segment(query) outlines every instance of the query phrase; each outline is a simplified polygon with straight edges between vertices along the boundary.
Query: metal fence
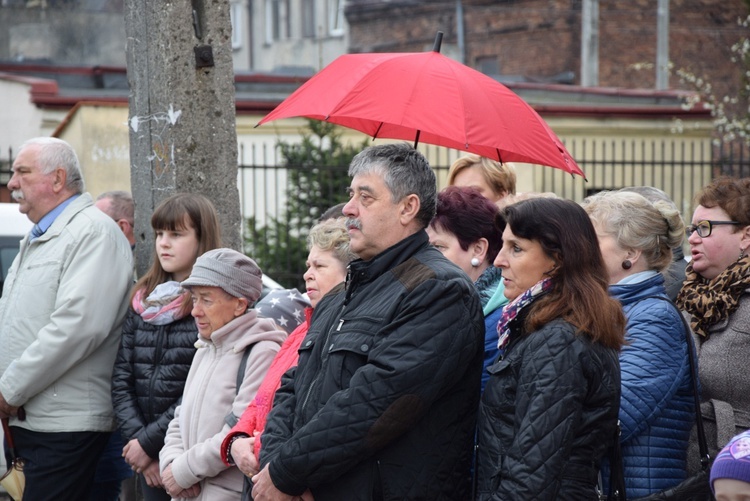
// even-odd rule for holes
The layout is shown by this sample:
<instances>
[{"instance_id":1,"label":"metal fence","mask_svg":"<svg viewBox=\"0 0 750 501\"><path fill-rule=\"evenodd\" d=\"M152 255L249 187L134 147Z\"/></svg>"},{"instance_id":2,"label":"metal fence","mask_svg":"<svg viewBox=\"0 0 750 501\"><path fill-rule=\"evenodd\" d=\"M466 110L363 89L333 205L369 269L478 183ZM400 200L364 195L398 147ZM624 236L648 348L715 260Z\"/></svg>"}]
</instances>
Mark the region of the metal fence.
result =
<instances>
[{"instance_id":1,"label":"metal fence","mask_svg":"<svg viewBox=\"0 0 750 501\"><path fill-rule=\"evenodd\" d=\"M715 177L722 175L737 177L750 177L750 157L747 144L741 143L715 145L710 140L690 141L677 139L656 141L568 141L566 146L587 175L586 179L571 175L559 170L541 166L517 165L516 171L523 191L553 192L558 196L579 202L593 193L630 186L653 186L666 192L676 203L685 217L689 219L693 210L692 201L695 194ZM239 166L239 183L243 214L254 219L256 227L275 224L272 219L283 219L290 195L296 198L308 196L312 186L289 186L288 180L292 171L304 167L254 163ZM345 194L336 189L347 176L346 169L321 166L308 173L309 184L313 185L331 206L344 199ZM288 286L300 286L303 267L290 255L275 255L267 265L276 275L277 280ZM439 190L446 186L449 164L459 156L458 152L440 157L430 147L419 145L435 169ZM287 239L303 238L308 228L294 226L289 224ZM319 215L319 209L313 209L308 222ZM285 254L288 245L280 245L278 254ZM266 151L264 157L274 157Z\"/></svg>"},{"instance_id":2,"label":"metal fence","mask_svg":"<svg viewBox=\"0 0 750 501\"><path fill-rule=\"evenodd\" d=\"M544 166L518 165L519 185L531 186L531 191L552 192L561 197L580 202L587 196L602 190L618 189L627 186L651 186L664 190L677 204L685 216L692 212L692 197L714 178L723 175L738 177L750 177L750 145L744 143L714 144L709 140L695 141L674 140L670 141L608 141L572 140L565 145L587 175L586 179ZM239 183L243 212L246 217L255 216L260 223L283 213L287 202L287 192L304 194L309 186L287 186L288 173L299 167L258 162L239 165ZM335 204L343 194L335 193L330 178L346 177L346 169L322 166L317 169L324 196L328 196L331 204ZM458 152L435 161L435 154L429 145L424 151L430 160L438 180L438 189L446 187L449 164L459 156Z\"/></svg>"},{"instance_id":3,"label":"metal fence","mask_svg":"<svg viewBox=\"0 0 750 501\"><path fill-rule=\"evenodd\" d=\"M587 180L548 167L525 165L516 166L522 191L552 192L561 197L578 201L595 192L629 186L653 186L666 192L676 203L685 217L691 217L693 195L717 176L750 177L750 145L742 142L714 144L709 140L689 140L676 138L672 140L646 141L624 140L619 141L569 140L565 145L587 175ZM252 218L256 229L266 227L285 217L291 196L298 202L306 200L314 190L319 200L306 219L287 222L288 234L284 237L291 241L305 236L310 221L320 215L320 199L327 201L324 205L333 205L346 198L341 186L347 184L346 167L317 167L307 176L308 182L303 186L289 186L292 171L303 167L282 166L275 145L246 146L240 145L240 163L237 176L244 219ZM449 166L461 153L456 151L420 144L420 150L428 157L437 175L439 190L446 186ZM10 201L10 194L7 189L13 152L8 149L0 152L0 202ZM277 256L283 276L277 277L286 285L298 285L299 263L292 264L292 256Z\"/></svg>"}]
</instances>

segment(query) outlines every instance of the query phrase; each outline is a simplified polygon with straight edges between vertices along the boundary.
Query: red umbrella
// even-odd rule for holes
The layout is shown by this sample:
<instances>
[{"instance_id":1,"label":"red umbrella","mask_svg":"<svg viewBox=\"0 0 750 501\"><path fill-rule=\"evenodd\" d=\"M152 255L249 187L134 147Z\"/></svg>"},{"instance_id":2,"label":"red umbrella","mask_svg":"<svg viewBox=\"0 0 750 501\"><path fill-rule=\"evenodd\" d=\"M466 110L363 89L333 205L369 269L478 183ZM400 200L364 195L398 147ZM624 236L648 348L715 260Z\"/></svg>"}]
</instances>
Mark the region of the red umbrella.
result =
<instances>
[{"instance_id":1,"label":"red umbrella","mask_svg":"<svg viewBox=\"0 0 750 501\"><path fill-rule=\"evenodd\" d=\"M546 165L584 176L582 171L559 139L537 112L517 95L496 80L438 53L442 33L438 33L434 51L418 53L366 53L341 56L311 78L258 123L260 125L273 120L294 117L305 117L334 123L358 130L374 137L409 140L442 146L477 154L504 162L519 162Z\"/></svg>"}]
</instances>

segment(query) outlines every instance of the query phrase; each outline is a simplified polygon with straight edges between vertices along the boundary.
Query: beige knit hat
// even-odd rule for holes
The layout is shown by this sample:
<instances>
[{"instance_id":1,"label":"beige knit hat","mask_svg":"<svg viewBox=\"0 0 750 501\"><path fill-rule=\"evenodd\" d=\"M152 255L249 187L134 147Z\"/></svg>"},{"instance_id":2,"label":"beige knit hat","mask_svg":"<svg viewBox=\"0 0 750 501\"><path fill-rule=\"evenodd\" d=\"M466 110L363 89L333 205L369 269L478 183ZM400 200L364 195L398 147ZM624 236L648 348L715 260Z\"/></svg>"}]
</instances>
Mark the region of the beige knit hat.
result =
<instances>
[{"instance_id":1,"label":"beige knit hat","mask_svg":"<svg viewBox=\"0 0 750 501\"><path fill-rule=\"evenodd\" d=\"M240 252L227 248L220 248L209 251L197 258L189 277L181 283L182 287L188 289L194 286L208 286L219 287L233 297L246 298L251 307L260 297L262 285L262 273L255 261Z\"/></svg>"}]
</instances>

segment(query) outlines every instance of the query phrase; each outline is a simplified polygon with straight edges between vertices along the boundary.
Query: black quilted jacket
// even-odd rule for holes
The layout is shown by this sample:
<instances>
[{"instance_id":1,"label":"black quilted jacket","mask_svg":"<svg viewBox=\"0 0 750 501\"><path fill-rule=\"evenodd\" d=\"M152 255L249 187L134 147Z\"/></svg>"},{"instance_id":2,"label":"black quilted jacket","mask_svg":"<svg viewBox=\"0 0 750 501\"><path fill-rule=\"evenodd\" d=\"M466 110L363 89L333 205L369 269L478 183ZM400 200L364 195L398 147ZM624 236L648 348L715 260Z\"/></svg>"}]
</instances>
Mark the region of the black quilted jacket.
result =
<instances>
[{"instance_id":1,"label":"black quilted jacket","mask_svg":"<svg viewBox=\"0 0 750 501\"><path fill-rule=\"evenodd\" d=\"M484 325L479 299L468 277L428 244L427 235L422 231L396 244L368 262L352 262L347 283L332 292L316 307L309 332L301 345L299 365L293 378L284 377L262 439L261 464L269 463L273 484L288 494L298 495L310 487L316 501L341 500L460 500L469 497L469 469L479 392L483 351Z\"/></svg>"},{"instance_id":2,"label":"black quilted jacket","mask_svg":"<svg viewBox=\"0 0 750 501\"><path fill-rule=\"evenodd\" d=\"M156 459L163 445L168 425L174 415L174 411L181 397L189 369L196 350L194 345L199 335L194 320L190 315L165 326L158 326L147 323L130 308L123 326L121 343L113 369L112 396L115 415L125 441L137 438L142 448L151 458Z\"/></svg>"},{"instance_id":3,"label":"black quilted jacket","mask_svg":"<svg viewBox=\"0 0 750 501\"><path fill-rule=\"evenodd\" d=\"M510 343L505 355L488 368L491 375L481 399L478 428L478 499L499 501L520 500L559 500L582 501L597 499L595 492L600 461L614 441L620 401L620 382L618 352L590 341L587 337L575 335L573 326L561 320L556 320L527 335L521 335L518 328L523 320L520 315L515 321Z\"/></svg>"}]
</instances>

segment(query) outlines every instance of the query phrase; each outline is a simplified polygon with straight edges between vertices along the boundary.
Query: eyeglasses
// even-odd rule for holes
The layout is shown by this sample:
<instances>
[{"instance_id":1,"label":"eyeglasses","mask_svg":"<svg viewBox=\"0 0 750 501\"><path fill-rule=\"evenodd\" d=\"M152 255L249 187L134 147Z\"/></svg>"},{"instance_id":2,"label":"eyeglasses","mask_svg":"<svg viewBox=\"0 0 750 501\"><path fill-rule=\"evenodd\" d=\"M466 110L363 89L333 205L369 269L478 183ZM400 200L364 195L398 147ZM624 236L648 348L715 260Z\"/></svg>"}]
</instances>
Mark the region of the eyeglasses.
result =
<instances>
[{"instance_id":1,"label":"eyeglasses","mask_svg":"<svg viewBox=\"0 0 750 501\"><path fill-rule=\"evenodd\" d=\"M719 221L703 220L694 225L690 225L686 227L685 231L688 238L692 235L692 233L697 231L698 235L702 238L705 238L710 236L712 232L713 226L722 225L740 225L741 223L734 221Z\"/></svg>"}]
</instances>

